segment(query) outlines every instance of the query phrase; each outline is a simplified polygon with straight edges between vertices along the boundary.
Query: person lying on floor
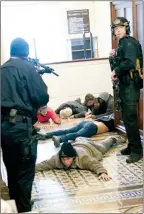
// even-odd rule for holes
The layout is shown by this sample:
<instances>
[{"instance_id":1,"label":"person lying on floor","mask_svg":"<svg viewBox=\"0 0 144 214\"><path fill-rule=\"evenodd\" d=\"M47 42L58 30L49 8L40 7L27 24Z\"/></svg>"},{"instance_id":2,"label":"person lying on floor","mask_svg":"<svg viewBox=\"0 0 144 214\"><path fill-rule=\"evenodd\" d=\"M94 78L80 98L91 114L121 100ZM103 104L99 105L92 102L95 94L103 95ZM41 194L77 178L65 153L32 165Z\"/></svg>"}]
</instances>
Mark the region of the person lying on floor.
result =
<instances>
[{"instance_id":1,"label":"person lying on floor","mask_svg":"<svg viewBox=\"0 0 144 214\"><path fill-rule=\"evenodd\" d=\"M98 118L97 119L103 116L109 115L110 114L114 112L114 99L112 95L106 92L102 92L102 94L101 92L97 98L95 97L91 94L87 94L85 97L85 101L84 102L85 106L91 110L92 111L85 114L85 115L87 119L90 118L94 119Z\"/></svg>"},{"instance_id":2,"label":"person lying on floor","mask_svg":"<svg viewBox=\"0 0 144 214\"><path fill-rule=\"evenodd\" d=\"M86 120L79 123L73 127L69 129L65 129L59 130L52 132L46 133L43 139L47 139L52 138L54 142L55 147L59 147L60 145L60 143L67 142L70 140L74 141L77 137L91 137L94 135L103 133L116 130L115 129L114 122L114 114L109 114L111 115L100 117L102 118L95 120L97 121L91 120Z\"/></svg>"},{"instance_id":3,"label":"person lying on floor","mask_svg":"<svg viewBox=\"0 0 144 214\"><path fill-rule=\"evenodd\" d=\"M67 119L71 117L72 116L72 112L71 108L67 107L67 108L61 110L59 114L59 117L62 119Z\"/></svg>"},{"instance_id":4,"label":"person lying on floor","mask_svg":"<svg viewBox=\"0 0 144 214\"><path fill-rule=\"evenodd\" d=\"M44 106L40 108L37 115L38 122L42 123L45 122L49 122L50 118L54 123L58 124L61 124L61 120L55 113L52 109L46 106Z\"/></svg>"},{"instance_id":5,"label":"person lying on floor","mask_svg":"<svg viewBox=\"0 0 144 214\"><path fill-rule=\"evenodd\" d=\"M72 118L80 118L85 117L85 113L87 112L87 108L83 105L82 106L81 102L80 98L74 101L69 101L60 105L55 111L56 114L60 114L60 112L66 108L70 108L72 110L72 114L69 116Z\"/></svg>"},{"instance_id":6,"label":"person lying on floor","mask_svg":"<svg viewBox=\"0 0 144 214\"><path fill-rule=\"evenodd\" d=\"M110 147L116 143L124 143L125 139L122 137L118 135L119 136L112 136L108 137L104 140L101 142L94 142L90 141L86 142L80 141L72 143L63 143L60 150L48 160L46 160L36 165L36 172L53 169L76 169L89 170L97 174L99 178L99 179L106 180L110 180L111 178L108 174L107 170L105 169L99 161L103 159L103 154L107 152Z\"/></svg>"}]
</instances>

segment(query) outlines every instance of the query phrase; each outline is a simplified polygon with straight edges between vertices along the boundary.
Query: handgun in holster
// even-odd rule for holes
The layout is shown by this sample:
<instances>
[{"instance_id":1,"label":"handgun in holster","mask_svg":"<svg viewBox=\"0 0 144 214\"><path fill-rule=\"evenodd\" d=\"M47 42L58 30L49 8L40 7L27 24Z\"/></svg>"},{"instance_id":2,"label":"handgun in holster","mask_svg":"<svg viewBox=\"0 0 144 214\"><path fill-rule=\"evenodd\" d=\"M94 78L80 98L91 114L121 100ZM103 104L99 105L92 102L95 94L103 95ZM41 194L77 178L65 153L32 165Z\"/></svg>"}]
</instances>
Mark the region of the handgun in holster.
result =
<instances>
[{"instance_id":1,"label":"handgun in holster","mask_svg":"<svg viewBox=\"0 0 144 214\"><path fill-rule=\"evenodd\" d=\"M130 75L131 79L134 79L134 72L138 72L139 78L142 79L143 79L143 69L141 68L139 59L136 60L136 65L135 69L131 69L130 71Z\"/></svg>"},{"instance_id":2,"label":"handgun in holster","mask_svg":"<svg viewBox=\"0 0 144 214\"><path fill-rule=\"evenodd\" d=\"M16 119L17 111L16 109L11 109L10 112L10 117L9 121L11 124L15 124L16 123Z\"/></svg>"}]
</instances>

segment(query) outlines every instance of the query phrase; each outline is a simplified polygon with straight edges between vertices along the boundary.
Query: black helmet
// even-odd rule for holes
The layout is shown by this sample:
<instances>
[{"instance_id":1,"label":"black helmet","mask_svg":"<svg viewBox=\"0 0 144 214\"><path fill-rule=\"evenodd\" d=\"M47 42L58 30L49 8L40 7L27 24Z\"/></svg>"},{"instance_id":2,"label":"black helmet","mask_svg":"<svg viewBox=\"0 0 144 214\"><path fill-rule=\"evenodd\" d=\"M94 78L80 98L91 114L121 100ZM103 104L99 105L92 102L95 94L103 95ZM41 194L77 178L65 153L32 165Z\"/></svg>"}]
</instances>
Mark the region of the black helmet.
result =
<instances>
[{"instance_id":1,"label":"black helmet","mask_svg":"<svg viewBox=\"0 0 144 214\"><path fill-rule=\"evenodd\" d=\"M129 35L130 33L130 28L129 23L130 23L126 18L122 17L117 17L112 23L111 27L112 31L112 34L115 35L114 32L114 28L118 26L125 26L126 28L126 34Z\"/></svg>"},{"instance_id":2,"label":"black helmet","mask_svg":"<svg viewBox=\"0 0 144 214\"><path fill-rule=\"evenodd\" d=\"M74 157L74 159L77 155L77 153L75 149L72 145L71 143L63 143L63 145L62 145L60 150L59 153L59 158L66 157Z\"/></svg>"},{"instance_id":3,"label":"black helmet","mask_svg":"<svg viewBox=\"0 0 144 214\"><path fill-rule=\"evenodd\" d=\"M28 57L29 53L29 44L23 39L21 38L17 38L15 39L11 42L10 49L10 56L24 57Z\"/></svg>"}]
</instances>

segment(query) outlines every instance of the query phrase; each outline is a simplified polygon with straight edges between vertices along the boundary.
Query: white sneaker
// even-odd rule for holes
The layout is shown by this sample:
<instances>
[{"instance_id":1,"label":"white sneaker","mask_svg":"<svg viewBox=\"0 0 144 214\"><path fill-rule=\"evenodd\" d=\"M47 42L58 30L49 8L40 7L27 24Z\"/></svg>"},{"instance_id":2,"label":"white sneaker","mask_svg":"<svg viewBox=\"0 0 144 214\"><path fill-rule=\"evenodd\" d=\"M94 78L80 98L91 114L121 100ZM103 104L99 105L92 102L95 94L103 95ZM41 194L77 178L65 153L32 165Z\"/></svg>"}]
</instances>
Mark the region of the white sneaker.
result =
<instances>
[{"instance_id":1,"label":"white sneaker","mask_svg":"<svg viewBox=\"0 0 144 214\"><path fill-rule=\"evenodd\" d=\"M110 136L110 138L115 139L116 142L115 143L119 144L127 142L126 141L126 140L123 136L119 135L113 135L115 136Z\"/></svg>"}]
</instances>

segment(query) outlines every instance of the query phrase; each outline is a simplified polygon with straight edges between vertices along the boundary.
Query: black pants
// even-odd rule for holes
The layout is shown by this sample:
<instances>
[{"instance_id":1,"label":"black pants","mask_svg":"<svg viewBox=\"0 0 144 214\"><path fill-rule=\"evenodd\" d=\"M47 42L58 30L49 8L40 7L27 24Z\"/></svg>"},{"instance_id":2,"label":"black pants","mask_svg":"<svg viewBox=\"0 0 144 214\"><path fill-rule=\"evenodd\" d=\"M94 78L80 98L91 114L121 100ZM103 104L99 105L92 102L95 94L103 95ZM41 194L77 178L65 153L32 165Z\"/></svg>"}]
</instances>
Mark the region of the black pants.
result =
<instances>
[{"instance_id":1,"label":"black pants","mask_svg":"<svg viewBox=\"0 0 144 214\"><path fill-rule=\"evenodd\" d=\"M140 96L140 89L135 85L133 81L131 81L130 84L131 85L125 86L121 84L120 87L120 92L122 104L121 103L122 109L122 117L125 127L128 139L128 150L132 153L134 153L141 154L143 149L142 148L141 140L139 131L138 120L138 113L137 111L138 103Z\"/></svg>"},{"instance_id":2,"label":"black pants","mask_svg":"<svg viewBox=\"0 0 144 214\"><path fill-rule=\"evenodd\" d=\"M8 180L8 186L9 190L10 198L15 200L17 206L18 212L26 212L31 211L31 197L32 185L34 180L35 170L35 166L37 155L37 142L36 138L32 135L32 122L30 118L25 121L20 120L16 121L15 125L11 125L8 120L5 116L2 120L1 127L1 145L3 153L3 160L7 170Z\"/></svg>"}]
</instances>

